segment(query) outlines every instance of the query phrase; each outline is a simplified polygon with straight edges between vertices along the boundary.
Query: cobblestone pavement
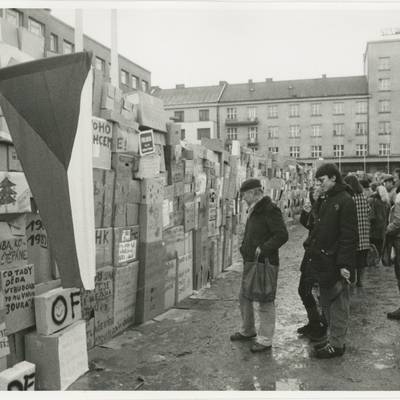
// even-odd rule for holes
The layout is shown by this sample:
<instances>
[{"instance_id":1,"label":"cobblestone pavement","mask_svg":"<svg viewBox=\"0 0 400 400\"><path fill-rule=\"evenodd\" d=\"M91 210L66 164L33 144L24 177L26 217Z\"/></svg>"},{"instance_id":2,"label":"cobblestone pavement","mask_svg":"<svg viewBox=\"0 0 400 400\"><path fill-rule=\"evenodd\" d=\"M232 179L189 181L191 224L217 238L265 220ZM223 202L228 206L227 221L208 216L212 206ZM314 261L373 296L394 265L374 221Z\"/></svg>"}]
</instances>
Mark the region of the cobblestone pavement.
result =
<instances>
[{"instance_id":1,"label":"cobblestone pavement","mask_svg":"<svg viewBox=\"0 0 400 400\"><path fill-rule=\"evenodd\" d=\"M364 288L352 296L350 325L347 350L343 357L329 360L318 360L310 356L312 347L308 340L297 337L296 329L305 322L305 312L297 293L300 260L303 254L302 243L307 233L299 224L290 227L290 240L281 250L281 263L277 299L277 329L271 353L253 354L249 351L250 343L231 343L228 336L239 328L240 320L237 297L239 288L241 268L240 264L236 264L214 281L211 286L150 322L130 329L101 347L97 347L89 352L90 371L72 385L69 390L258 390L266 391L285 390L400 390L400 321L391 321L386 318L386 312L395 309L400 303L400 297L396 288L393 269L389 267L367 268Z\"/></svg>"}]
</instances>

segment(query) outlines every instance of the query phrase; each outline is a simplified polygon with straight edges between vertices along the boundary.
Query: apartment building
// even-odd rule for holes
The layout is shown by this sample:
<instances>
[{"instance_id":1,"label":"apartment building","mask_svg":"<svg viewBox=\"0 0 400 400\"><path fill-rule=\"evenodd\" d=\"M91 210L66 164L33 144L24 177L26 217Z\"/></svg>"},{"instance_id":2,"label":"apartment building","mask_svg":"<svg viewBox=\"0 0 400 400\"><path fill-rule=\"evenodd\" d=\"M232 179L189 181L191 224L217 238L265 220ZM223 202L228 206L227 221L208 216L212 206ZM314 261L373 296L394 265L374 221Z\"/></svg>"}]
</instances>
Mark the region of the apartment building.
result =
<instances>
[{"instance_id":1,"label":"apartment building","mask_svg":"<svg viewBox=\"0 0 400 400\"><path fill-rule=\"evenodd\" d=\"M217 125L217 135L229 145L231 140L236 140L262 154L274 153L284 157L296 158L299 162L312 163L319 159L339 164L342 171L366 170L373 172L378 170L385 171L400 165L400 36L367 43L364 59L365 75L341 77L328 77L323 74L320 78L284 81L274 81L271 77L262 82L254 82L250 80L246 83L235 84L219 83L222 91L218 101L213 104L214 121ZM167 90L157 89L153 92L162 98L171 117L182 108L182 104L201 88L181 87ZM190 102L186 102L185 114L195 118L199 109L206 107L207 103L199 102L192 108ZM174 95L179 90L179 104L175 104Z\"/></svg>"},{"instance_id":2,"label":"apartment building","mask_svg":"<svg viewBox=\"0 0 400 400\"><path fill-rule=\"evenodd\" d=\"M12 8L8 9L0 9L0 23L3 30L7 31L9 27L14 26L21 30L25 33L37 38L38 47L34 55L36 59L37 56L48 57L64 54L68 54L74 52L74 28L53 16L50 9L33 9ZM151 72L119 54L119 69L120 87L123 92L128 92L134 89L149 92L151 85ZM88 36L84 35L83 41L84 49L93 52L93 66L98 70L102 71L105 80L109 80L110 74L110 60L111 58L110 49L98 42ZM7 41L3 34L0 41ZM33 45L31 49L27 48L26 51L33 51ZM7 43L9 44L18 46L18 44L12 43Z\"/></svg>"}]
</instances>

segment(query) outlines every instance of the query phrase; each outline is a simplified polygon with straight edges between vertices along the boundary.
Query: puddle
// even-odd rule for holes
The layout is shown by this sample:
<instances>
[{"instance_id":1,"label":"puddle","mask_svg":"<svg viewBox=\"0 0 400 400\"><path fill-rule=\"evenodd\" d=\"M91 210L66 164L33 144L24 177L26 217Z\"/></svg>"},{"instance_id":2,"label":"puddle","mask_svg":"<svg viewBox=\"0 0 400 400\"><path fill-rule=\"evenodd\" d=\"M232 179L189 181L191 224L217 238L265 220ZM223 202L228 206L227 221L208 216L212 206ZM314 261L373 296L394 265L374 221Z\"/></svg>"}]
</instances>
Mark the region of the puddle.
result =
<instances>
[{"instance_id":1,"label":"puddle","mask_svg":"<svg viewBox=\"0 0 400 400\"><path fill-rule=\"evenodd\" d=\"M305 390L304 383L303 383L297 379L292 378L288 378L290 379L276 381L275 386L275 390L278 391L296 391Z\"/></svg>"},{"instance_id":2,"label":"puddle","mask_svg":"<svg viewBox=\"0 0 400 400\"><path fill-rule=\"evenodd\" d=\"M191 317L193 315L193 311L189 311L184 309L177 309L173 308L160 315L153 318L154 320L159 322L165 320L165 319L172 320L176 322L181 322L186 319Z\"/></svg>"}]
</instances>

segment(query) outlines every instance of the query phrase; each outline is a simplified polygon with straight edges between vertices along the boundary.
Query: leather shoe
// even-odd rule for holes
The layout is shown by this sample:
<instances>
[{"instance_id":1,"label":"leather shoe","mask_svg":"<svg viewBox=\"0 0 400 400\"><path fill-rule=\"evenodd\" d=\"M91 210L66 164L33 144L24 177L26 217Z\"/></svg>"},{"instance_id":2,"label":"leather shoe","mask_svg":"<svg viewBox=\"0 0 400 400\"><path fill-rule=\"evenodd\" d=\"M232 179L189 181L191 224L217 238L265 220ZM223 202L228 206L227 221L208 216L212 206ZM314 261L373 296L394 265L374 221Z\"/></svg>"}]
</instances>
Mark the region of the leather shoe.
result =
<instances>
[{"instance_id":1,"label":"leather shoe","mask_svg":"<svg viewBox=\"0 0 400 400\"><path fill-rule=\"evenodd\" d=\"M233 341L245 341L250 340L255 337L256 337L256 334L255 334L251 336L247 336L243 335L239 332L236 332L230 336L230 340Z\"/></svg>"},{"instance_id":2,"label":"leather shoe","mask_svg":"<svg viewBox=\"0 0 400 400\"><path fill-rule=\"evenodd\" d=\"M254 353L262 352L270 350L272 347L272 345L266 346L256 342L251 346L250 351Z\"/></svg>"}]
</instances>

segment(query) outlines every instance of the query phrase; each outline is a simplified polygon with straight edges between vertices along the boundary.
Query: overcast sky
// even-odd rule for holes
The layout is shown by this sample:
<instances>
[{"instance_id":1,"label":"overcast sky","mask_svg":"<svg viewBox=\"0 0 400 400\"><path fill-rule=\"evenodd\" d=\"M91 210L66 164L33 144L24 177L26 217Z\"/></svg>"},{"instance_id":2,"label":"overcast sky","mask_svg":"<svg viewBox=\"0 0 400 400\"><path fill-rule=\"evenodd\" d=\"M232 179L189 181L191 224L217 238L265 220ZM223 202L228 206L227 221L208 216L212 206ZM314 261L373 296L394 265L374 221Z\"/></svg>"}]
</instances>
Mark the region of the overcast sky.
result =
<instances>
[{"instance_id":1,"label":"overcast sky","mask_svg":"<svg viewBox=\"0 0 400 400\"><path fill-rule=\"evenodd\" d=\"M222 79L234 84L249 80L262 81L269 76L275 80L315 78L325 74L329 76L363 75L363 55L367 41L379 39L382 28L400 28L400 5L372 3L347 5L343 3L300 5L292 3L279 6L257 2L248 3L240 2L198 3L194 2L132 3L126 2L118 10L118 50L123 55L152 72L152 84L165 88L171 88L180 83L190 86L215 85ZM110 46L110 8L84 9L83 27L86 34L106 45ZM50 5L55 16L74 26L74 8L57 8L55 2Z\"/></svg>"}]
</instances>

